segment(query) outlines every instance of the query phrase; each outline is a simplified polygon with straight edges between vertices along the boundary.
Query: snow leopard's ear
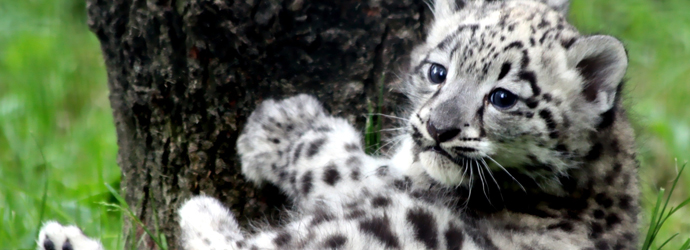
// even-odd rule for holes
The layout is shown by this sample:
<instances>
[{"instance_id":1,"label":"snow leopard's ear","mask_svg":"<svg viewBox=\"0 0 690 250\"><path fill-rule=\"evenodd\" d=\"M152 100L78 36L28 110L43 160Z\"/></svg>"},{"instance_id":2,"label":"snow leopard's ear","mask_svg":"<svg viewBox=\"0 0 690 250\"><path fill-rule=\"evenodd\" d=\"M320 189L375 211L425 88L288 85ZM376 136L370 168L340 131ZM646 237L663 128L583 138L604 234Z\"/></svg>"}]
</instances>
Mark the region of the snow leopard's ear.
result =
<instances>
[{"instance_id":1,"label":"snow leopard's ear","mask_svg":"<svg viewBox=\"0 0 690 250\"><path fill-rule=\"evenodd\" d=\"M628 63L627 55L623 45L620 41L613 37L604 35L595 35L577 39L568 49L567 53L568 63L568 67L576 69L579 73L583 81L582 94L586 101L592 104L597 111L602 112L607 111L613 107L619 87L625 74Z\"/></svg>"},{"instance_id":2,"label":"snow leopard's ear","mask_svg":"<svg viewBox=\"0 0 690 250\"><path fill-rule=\"evenodd\" d=\"M433 0L433 7L434 17L438 20L452 15L456 12L464 8L467 0Z\"/></svg>"}]
</instances>

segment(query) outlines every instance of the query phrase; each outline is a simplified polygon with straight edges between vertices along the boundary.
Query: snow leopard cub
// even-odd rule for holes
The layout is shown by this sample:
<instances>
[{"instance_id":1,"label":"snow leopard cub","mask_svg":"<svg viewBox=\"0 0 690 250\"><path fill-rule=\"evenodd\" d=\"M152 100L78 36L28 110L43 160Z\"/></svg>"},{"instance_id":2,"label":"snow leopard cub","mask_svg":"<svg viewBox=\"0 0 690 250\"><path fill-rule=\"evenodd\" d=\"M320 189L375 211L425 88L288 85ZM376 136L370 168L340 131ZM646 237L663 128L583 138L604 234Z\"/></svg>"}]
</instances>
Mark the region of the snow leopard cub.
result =
<instances>
[{"instance_id":1,"label":"snow leopard cub","mask_svg":"<svg viewBox=\"0 0 690 250\"><path fill-rule=\"evenodd\" d=\"M245 177L258 184L269 182L277 186L291 198L296 207L291 220L282 226L247 235L240 229L228 209L215 199L201 196L190 199L180 210L181 246L189 249L635 249L637 244L638 194L633 134L620 102L623 76L627 66L627 55L621 42L608 35L583 36L565 20L566 1L483 1L435 0L434 20L425 42L412 52L409 70L404 78L405 92L412 102L407 132L393 159L372 157L363 153L360 134L345 120L328 115L315 98L303 94L280 101L266 100L252 113L237 143ZM67 235L62 228L50 222L42 230L38 245L43 249L100 249L85 245L91 241L81 234Z\"/></svg>"}]
</instances>

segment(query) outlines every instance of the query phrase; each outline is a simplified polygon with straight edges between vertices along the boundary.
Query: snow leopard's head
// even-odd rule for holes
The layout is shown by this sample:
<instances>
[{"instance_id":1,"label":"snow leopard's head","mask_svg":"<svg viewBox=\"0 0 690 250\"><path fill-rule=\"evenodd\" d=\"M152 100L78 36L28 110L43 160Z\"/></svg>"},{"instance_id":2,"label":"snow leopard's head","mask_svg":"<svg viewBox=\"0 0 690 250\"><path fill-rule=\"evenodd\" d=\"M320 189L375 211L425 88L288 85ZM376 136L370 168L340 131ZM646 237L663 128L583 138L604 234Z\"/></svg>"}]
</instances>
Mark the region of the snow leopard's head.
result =
<instances>
[{"instance_id":1,"label":"snow leopard's head","mask_svg":"<svg viewBox=\"0 0 690 250\"><path fill-rule=\"evenodd\" d=\"M601 35L583 36L567 22L561 11L567 10L567 2L562 0L534 1L471 1L437 0L434 5L435 18L425 42L412 52L409 74L405 77L406 92L414 105L409 124L415 145L415 157L431 177L446 185L460 185L487 175L488 171L505 172L502 168L531 177L554 177L570 168L576 167L594 147L589 134L610 124L619 94L619 87L627 66L627 57L622 43L613 37Z\"/></svg>"}]
</instances>

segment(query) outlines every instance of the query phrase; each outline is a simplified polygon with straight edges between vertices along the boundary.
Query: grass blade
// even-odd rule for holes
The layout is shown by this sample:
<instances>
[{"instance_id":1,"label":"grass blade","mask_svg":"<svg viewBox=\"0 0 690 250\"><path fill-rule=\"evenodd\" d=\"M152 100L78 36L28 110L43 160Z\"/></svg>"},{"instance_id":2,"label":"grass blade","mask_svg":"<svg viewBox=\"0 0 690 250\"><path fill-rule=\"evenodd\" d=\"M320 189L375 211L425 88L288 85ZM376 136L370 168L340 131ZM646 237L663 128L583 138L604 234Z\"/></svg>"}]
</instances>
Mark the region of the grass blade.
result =
<instances>
[{"instance_id":1,"label":"grass blade","mask_svg":"<svg viewBox=\"0 0 690 250\"><path fill-rule=\"evenodd\" d=\"M646 250L650 249L658 234L660 229L669 218L672 215L681 208L690 204L690 197L682 202L676 207L671 207L667 212L668 205L671 199L671 197L678 183L686 164L683 164L680 168L672 184L665 201L662 201L665 191L662 187L659 192L654 210L652 212L652 216L643 245L641 249ZM675 234L665 241L661 245L658 249L660 249L666 245L672 239L679 234ZM661 206L662 202L664 203L663 207Z\"/></svg>"},{"instance_id":2,"label":"grass blade","mask_svg":"<svg viewBox=\"0 0 690 250\"><path fill-rule=\"evenodd\" d=\"M134 213L129 207L125 200L121 197L117 191L107 183L105 183L106 187L111 193L119 202L119 208L141 227L160 249L167 249L159 240L146 226Z\"/></svg>"},{"instance_id":3,"label":"grass blade","mask_svg":"<svg viewBox=\"0 0 690 250\"><path fill-rule=\"evenodd\" d=\"M665 190L661 188L658 195L657 194L657 199L655 207L652 212L652 218L651 218L649 227L646 235L644 243L641 249L646 250L650 249L652 243L654 239L653 238L654 233L656 230L657 222L658 222L657 218L658 212L661 206L662 201L664 192Z\"/></svg>"},{"instance_id":4,"label":"grass blade","mask_svg":"<svg viewBox=\"0 0 690 250\"><path fill-rule=\"evenodd\" d=\"M657 249L660 250L669 242L674 238L680 234L678 233L677 233L673 235L659 246Z\"/></svg>"}]
</instances>

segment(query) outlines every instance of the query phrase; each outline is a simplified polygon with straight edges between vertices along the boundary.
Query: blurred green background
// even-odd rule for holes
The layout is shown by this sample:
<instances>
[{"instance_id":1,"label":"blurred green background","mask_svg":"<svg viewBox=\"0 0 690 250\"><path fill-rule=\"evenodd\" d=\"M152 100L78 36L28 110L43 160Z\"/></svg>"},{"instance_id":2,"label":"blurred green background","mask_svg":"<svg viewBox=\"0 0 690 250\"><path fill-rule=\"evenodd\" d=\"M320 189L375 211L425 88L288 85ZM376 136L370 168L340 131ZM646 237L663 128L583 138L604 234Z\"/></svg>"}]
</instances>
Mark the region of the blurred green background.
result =
<instances>
[{"instance_id":1,"label":"blurred green background","mask_svg":"<svg viewBox=\"0 0 690 250\"><path fill-rule=\"evenodd\" d=\"M117 144L108 98L106 75L97 38L87 30L84 0L0 0L0 218L0 240L2 249L34 249L36 235L42 221L49 219L81 225L87 235L100 238L108 249L121 249L121 214L102 205L113 201L104 183L119 187L119 170L116 164ZM659 187L668 187L678 170L673 159L678 158L679 166L690 157L690 42L690 0L574 0L569 19L584 33L611 34L623 40L629 52L630 66L628 72L627 101L638 135L639 158L642 162L641 179L645 195L643 203L648 212ZM681 237L671 242L671 249L676 249L690 234L690 210L686 208L678 212L661 231L661 242L675 233L681 233ZM690 195L690 171L686 171L671 204L675 204Z\"/></svg>"}]
</instances>

